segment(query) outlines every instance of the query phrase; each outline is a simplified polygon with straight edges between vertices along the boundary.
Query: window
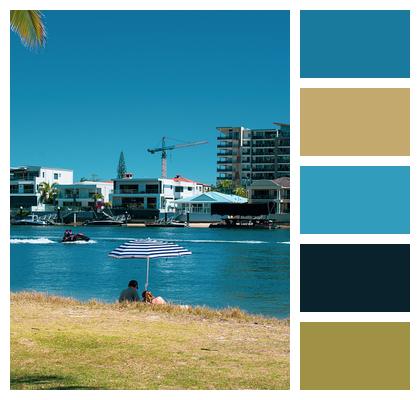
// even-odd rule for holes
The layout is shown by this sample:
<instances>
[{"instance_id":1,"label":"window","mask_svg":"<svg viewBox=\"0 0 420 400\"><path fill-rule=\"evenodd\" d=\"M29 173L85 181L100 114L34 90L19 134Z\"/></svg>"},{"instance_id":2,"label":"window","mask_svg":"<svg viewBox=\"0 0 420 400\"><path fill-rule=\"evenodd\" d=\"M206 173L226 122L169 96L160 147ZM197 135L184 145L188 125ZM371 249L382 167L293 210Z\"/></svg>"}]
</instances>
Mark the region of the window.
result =
<instances>
[{"instance_id":1,"label":"window","mask_svg":"<svg viewBox=\"0 0 420 400\"><path fill-rule=\"evenodd\" d=\"M183 187L179 186L176 186L175 188L175 192L180 193L178 192L183 192Z\"/></svg>"},{"instance_id":2,"label":"window","mask_svg":"<svg viewBox=\"0 0 420 400\"><path fill-rule=\"evenodd\" d=\"M188 191L192 191L192 187L188 187Z\"/></svg>"},{"instance_id":3,"label":"window","mask_svg":"<svg viewBox=\"0 0 420 400\"><path fill-rule=\"evenodd\" d=\"M147 208L150 209L156 209L157 207L157 199L155 198L148 198L147 201Z\"/></svg>"},{"instance_id":4,"label":"window","mask_svg":"<svg viewBox=\"0 0 420 400\"><path fill-rule=\"evenodd\" d=\"M45 178L45 172L42 172L42 177Z\"/></svg>"},{"instance_id":5,"label":"window","mask_svg":"<svg viewBox=\"0 0 420 400\"><path fill-rule=\"evenodd\" d=\"M130 208L144 209L144 198L124 198L123 196L122 201L122 206L124 206Z\"/></svg>"},{"instance_id":6,"label":"window","mask_svg":"<svg viewBox=\"0 0 420 400\"><path fill-rule=\"evenodd\" d=\"M132 194L139 193L138 189L138 185L132 184L121 184L119 187L119 193L124 194Z\"/></svg>"},{"instance_id":7,"label":"window","mask_svg":"<svg viewBox=\"0 0 420 400\"><path fill-rule=\"evenodd\" d=\"M54 180L58 180L59 176L59 174L58 173L54 173Z\"/></svg>"},{"instance_id":8,"label":"window","mask_svg":"<svg viewBox=\"0 0 420 400\"><path fill-rule=\"evenodd\" d=\"M157 193L159 192L158 188L159 189L157 184L146 184L146 193Z\"/></svg>"}]
</instances>

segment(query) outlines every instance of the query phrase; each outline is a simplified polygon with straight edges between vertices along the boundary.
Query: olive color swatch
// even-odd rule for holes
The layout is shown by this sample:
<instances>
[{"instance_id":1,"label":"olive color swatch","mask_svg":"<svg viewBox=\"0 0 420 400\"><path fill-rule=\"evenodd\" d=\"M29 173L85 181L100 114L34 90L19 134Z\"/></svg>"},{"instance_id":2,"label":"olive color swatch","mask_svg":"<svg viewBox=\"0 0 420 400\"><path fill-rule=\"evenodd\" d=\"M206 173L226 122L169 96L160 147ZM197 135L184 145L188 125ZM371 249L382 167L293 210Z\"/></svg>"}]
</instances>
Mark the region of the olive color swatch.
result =
<instances>
[{"instance_id":1,"label":"olive color swatch","mask_svg":"<svg viewBox=\"0 0 420 400\"><path fill-rule=\"evenodd\" d=\"M406 244L300 244L300 312L410 312L410 246Z\"/></svg>"},{"instance_id":2,"label":"olive color swatch","mask_svg":"<svg viewBox=\"0 0 420 400\"><path fill-rule=\"evenodd\" d=\"M315 88L303 88L300 101L301 107L301 156L408 156L410 152L410 90L406 88L337 88Z\"/></svg>"},{"instance_id":3,"label":"olive color swatch","mask_svg":"<svg viewBox=\"0 0 420 400\"><path fill-rule=\"evenodd\" d=\"M410 323L397 322L302 322L300 326L300 336L301 346L300 367L301 371L300 380L301 390L408 390L410 386Z\"/></svg>"}]
</instances>

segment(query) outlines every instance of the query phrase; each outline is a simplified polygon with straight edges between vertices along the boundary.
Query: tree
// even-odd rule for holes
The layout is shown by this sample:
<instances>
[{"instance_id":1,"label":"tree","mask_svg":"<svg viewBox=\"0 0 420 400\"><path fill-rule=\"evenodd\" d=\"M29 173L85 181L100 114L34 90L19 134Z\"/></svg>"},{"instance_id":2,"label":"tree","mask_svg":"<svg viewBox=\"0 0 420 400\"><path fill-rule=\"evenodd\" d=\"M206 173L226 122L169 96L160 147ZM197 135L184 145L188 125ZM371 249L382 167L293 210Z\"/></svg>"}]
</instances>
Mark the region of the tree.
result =
<instances>
[{"instance_id":1,"label":"tree","mask_svg":"<svg viewBox=\"0 0 420 400\"><path fill-rule=\"evenodd\" d=\"M216 190L222 193L229 194L231 194L233 190L233 185L232 181L228 180L221 180L219 181L218 181L216 186Z\"/></svg>"},{"instance_id":2,"label":"tree","mask_svg":"<svg viewBox=\"0 0 420 400\"><path fill-rule=\"evenodd\" d=\"M104 196L100 193L94 193L92 197L95 202L99 202L97 201L104 199Z\"/></svg>"},{"instance_id":3,"label":"tree","mask_svg":"<svg viewBox=\"0 0 420 400\"><path fill-rule=\"evenodd\" d=\"M51 184L47 182L41 182L39 186L40 199L42 203L47 204L53 204L58 194L58 191L54 182L51 186Z\"/></svg>"},{"instance_id":4,"label":"tree","mask_svg":"<svg viewBox=\"0 0 420 400\"><path fill-rule=\"evenodd\" d=\"M235 195L247 198L248 194L246 188L242 187L243 186L239 186L234 189L234 193Z\"/></svg>"},{"instance_id":5,"label":"tree","mask_svg":"<svg viewBox=\"0 0 420 400\"><path fill-rule=\"evenodd\" d=\"M104 199L104 196L100 193L93 193L92 198L94 202L94 206L97 207L99 206L100 201Z\"/></svg>"},{"instance_id":6,"label":"tree","mask_svg":"<svg viewBox=\"0 0 420 400\"><path fill-rule=\"evenodd\" d=\"M36 10L10 10L10 25L12 31L18 34L24 46L31 49L37 47L44 47L46 42L46 29L43 20L43 16L41 12Z\"/></svg>"},{"instance_id":7,"label":"tree","mask_svg":"<svg viewBox=\"0 0 420 400\"><path fill-rule=\"evenodd\" d=\"M117 171L117 178L120 179L124 178L125 175L127 171L126 168L125 160L123 151L122 150L120 154L119 161Z\"/></svg>"}]
</instances>

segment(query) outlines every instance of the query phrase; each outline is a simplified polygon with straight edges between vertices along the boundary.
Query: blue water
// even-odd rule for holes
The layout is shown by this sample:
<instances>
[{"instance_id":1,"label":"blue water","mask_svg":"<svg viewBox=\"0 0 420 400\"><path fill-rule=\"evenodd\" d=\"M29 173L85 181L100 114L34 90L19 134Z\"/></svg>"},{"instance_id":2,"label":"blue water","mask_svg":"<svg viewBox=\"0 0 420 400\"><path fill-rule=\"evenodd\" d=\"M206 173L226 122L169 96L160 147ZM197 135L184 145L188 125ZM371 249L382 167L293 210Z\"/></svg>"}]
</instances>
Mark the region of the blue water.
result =
<instances>
[{"instance_id":1,"label":"blue water","mask_svg":"<svg viewBox=\"0 0 420 400\"><path fill-rule=\"evenodd\" d=\"M109 252L129 239L152 238L176 242L192 251L191 256L151 260L150 289L153 293L178 304L205 305L216 308L231 306L238 307L249 312L282 318L289 317L289 230L241 230L166 228L96 227L83 227L73 230L87 235L94 241L86 243L64 244L59 242L64 229L60 227L36 227L24 226L11 228L11 291L33 290L74 297L81 300L98 299L113 303L129 280L138 279L140 287L144 285L146 268L146 259L115 259L108 256Z\"/></svg>"}]
</instances>

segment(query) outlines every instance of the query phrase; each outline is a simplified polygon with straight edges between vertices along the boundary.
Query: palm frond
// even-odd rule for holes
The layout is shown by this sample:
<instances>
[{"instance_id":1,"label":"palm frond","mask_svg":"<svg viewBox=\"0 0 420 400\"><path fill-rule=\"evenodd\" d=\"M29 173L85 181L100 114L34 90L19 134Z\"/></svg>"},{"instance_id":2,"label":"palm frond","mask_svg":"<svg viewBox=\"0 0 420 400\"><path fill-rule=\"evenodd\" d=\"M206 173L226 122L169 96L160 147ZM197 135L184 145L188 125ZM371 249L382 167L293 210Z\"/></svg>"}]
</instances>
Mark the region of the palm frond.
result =
<instances>
[{"instance_id":1,"label":"palm frond","mask_svg":"<svg viewBox=\"0 0 420 400\"><path fill-rule=\"evenodd\" d=\"M23 44L31 49L35 47L44 47L46 42L46 29L43 20L43 16L41 12L36 10L10 10L10 25L12 31L18 34Z\"/></svg>"}]
</instances>

